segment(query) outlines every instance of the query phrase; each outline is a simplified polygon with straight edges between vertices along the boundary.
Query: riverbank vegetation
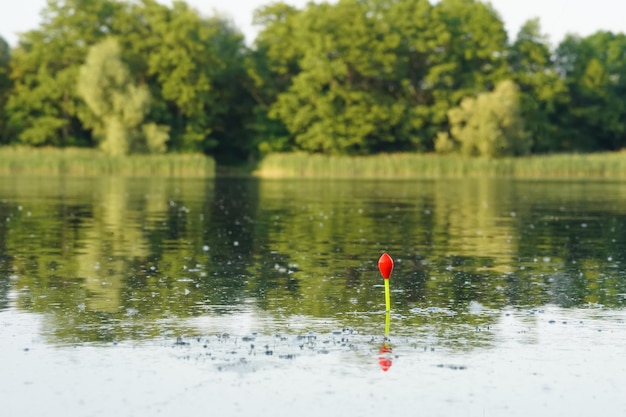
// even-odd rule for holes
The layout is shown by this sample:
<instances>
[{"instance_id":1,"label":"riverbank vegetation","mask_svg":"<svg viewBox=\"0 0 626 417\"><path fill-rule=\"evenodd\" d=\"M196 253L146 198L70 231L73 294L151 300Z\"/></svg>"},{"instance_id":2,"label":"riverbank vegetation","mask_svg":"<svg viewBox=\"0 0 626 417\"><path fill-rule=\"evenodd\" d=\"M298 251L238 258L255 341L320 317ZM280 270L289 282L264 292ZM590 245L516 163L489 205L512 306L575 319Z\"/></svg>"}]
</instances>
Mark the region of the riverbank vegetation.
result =
<instances>
[{"instance_id":1,"label":"riverbank vegetation","mask_svg":"<svg viewBox=\"0 0 626 417\"><path fill-rule=\"evenodd\" d=\"M560 154L514 157L492 158L469 158L459 155L413 154L404 153L369 156L342 156L308 155L303 153L273 154L263 159L254 172L255 175L265 178L427 178L505 177L526 178L626 178L626 153L613 152L611 153L576 154Z\"/></svg>"},{"instance_id":2,"label":"riverbank vegetation","mask_svg":"<svg viewBox=\"0 0 626 417\"><path fill-rule=\"evenodd\" d=\"M75 175L90 176L114 174L119 175L148 176L199 177L211 177L215 175L215 163L212 158L199 154L169 154L165 155L147 154L121 155L113 156L95 149L67 148L41 148L4 146L0 148L0 175L24 174L33 175Z\"/></svg>"},{"instance_id":3,"label":"riverbank vegetation","mask_svg":"<svg viewBox=\"0 0 626 417\"><path fill-rule=\"evenodd\" d=\"M6 146L0 148L0 175L26 174L39 175L80 175L93 176L110 174L140 176L211 177L216 175L235 176L255 176L263 178L397 178L401 179L416 178L510 177L519 178L626 178L626 154L622 152L610 152L583 154L558 154L494 158L469 158L462 155L449 155L406 153L383 154L363 156L308 154L303 152L275 153L268 155L257 163L232 166L217 166L213 158L200 154L136 154L111 156L97 149L69 148L38 148Z\"/></svg>"},{"instance_id":4,"label":"riverbank vegetation","mask_svg":"<svg viewBox=\"0 0 626 417\"><path fill-rule=\"evenodd\" d=\"M284 157L275 153L295 153L289 164L339 164L335 172L361 171L352 164L366 164L370 173L385 175L391 168L382 162L391 157L399 172L432 172L465 173L473 167L481 171L517 173L521 166L554 165L550 172L579 174L598 171L587 166L601 160L603 174L611 172L623 154L581 157L579 153L619 151L626 146L626 54L626 34L600 31L585 37L571 34L555 45L542 33L538 19L527 21L516 36L509 40L500 15L490 4L474 0L342 0L332 3L311 3L300 9L278 2L259 8L253 17L260 30L257 37L247 44L240 30L222 15L203 16L182 0L165 5L153 0L48 0L40 26L20 35L18 45L10 46L0 38L0 146L97 148L114 158L128 154L203 153L224 166L260 162L259 172L267 172ZM571 153L553 160L543 157L515 165L510 158L554 153ZM85 169L98 165L97 158L85 165Z\"/></svg>"}]
</instances>

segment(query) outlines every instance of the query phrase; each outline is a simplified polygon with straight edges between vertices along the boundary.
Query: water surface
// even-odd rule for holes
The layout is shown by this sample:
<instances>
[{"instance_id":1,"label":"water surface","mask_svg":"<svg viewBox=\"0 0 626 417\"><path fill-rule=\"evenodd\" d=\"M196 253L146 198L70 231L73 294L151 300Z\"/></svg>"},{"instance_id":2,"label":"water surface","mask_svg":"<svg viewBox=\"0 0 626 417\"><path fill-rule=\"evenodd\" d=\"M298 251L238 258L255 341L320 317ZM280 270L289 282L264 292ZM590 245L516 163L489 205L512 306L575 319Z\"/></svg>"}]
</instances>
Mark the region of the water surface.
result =
<instances>
[{"instance_id":1,"label":"water surface","mask_svg":"<svg viewBox=\"0 0 626 417\"><path fill-rule=\"evenodd\" d=\"M590 415L604 409L609 416L626 413L622 387L626 384L624 304L626 296L626 183L602 181L523 181L484 179L424 181L353 181L190 179L0 177L0 406L8 415L123 416L199 413L270 416L317 415L379 415L383 413L442 415ZM384 336L385 320L382 280L375 264L383 250L395 258L389 338Z\"/></svg>"}]
</instances>

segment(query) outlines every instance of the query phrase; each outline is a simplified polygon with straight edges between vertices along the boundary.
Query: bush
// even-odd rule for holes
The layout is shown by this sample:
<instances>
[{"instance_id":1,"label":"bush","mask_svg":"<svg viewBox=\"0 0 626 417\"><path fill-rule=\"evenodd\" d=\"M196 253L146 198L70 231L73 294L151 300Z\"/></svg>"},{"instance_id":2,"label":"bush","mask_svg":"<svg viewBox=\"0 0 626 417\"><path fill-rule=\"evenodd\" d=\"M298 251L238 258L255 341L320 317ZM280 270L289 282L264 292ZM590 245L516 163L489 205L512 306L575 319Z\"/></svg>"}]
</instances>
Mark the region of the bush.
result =
<instances>
[{"instance_id":1,"label":"bush","mask_svg":"<svg viewBox=\"0 0 626 417\"><path fill-rule=\"evenodd\" d=\"M495 157L525 155L529 153L532 143L529 135L524 126L524 122L520 109L520 98L519 89L514 82L508 80L498 83L494 91L480 94L475 98L464 98L459 106L448 111L448 117L450 124L450 136L444 133L438 135L435 141L435 147L437 151L444 153L452 151L459 151L466 155Z\"/></svg>"}]
</instances>

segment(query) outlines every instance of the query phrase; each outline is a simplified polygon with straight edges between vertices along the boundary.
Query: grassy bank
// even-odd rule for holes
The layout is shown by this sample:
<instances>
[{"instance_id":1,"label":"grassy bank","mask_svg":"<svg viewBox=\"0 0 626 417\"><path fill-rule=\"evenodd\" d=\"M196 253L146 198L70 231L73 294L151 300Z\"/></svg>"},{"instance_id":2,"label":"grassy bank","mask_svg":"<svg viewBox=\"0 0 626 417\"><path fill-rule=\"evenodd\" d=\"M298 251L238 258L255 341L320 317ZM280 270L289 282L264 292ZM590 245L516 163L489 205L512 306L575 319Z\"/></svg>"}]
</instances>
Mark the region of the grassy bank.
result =
<instances>
[{"instance_id":1,"label":"grassy bank","mask_svg":"<svg viewBox=\"0 0 626 417\"><path fill-rule=\"evenodd\" d=\"M476 177L557 178L626 178L626 152L609 153L544 155L519 158L488 159L428 154L391 154L357 157L310 155L297 153L287 154L272 154L262 160L254 170L253 175L264 178L449 178ZM106 174L146 176L213 177L218 169L213 159L199 154L133 155L122 157L112 157L92 149L70 148L63 149L49 148L0 147L0 174L60 175L64 174L93 176ZM231 168L224 171L225 175L245 175L247 167Z\"/></svg>"},{"instance_id":2,"label":"grassy bank","mask_svg":"<svg viewBox=\"0 0 626 417\"><path fill-rule=\"evenodd\" d=\"M97 150L92 149L70 148L62 149L48 148L0 147L0 174L59 175L63 174L91 176L107 174L145 176L196 176L209 177L215 175L215 164L213 159L199 154L135 155L119 157L108 156Z\"/></svg>"},{"instance_id":3,"label":"grassy bank","mask_svg":"<svg viewBox=\"0 0 626 417\"><path fill-rule=\"evenodd\" d=\"M626 177L626 153L616 152L614 153L579 154L565 154L496 159L468 158L457 156L445 156L430 154L391 154L357 157L343 157L297 154L273 154L261 161L254 174L264 178L314 177L321 178L441 178L448 177L453 178L486 176L493 177L537 178L611 178Z\"/></svg>"}]
</instances>

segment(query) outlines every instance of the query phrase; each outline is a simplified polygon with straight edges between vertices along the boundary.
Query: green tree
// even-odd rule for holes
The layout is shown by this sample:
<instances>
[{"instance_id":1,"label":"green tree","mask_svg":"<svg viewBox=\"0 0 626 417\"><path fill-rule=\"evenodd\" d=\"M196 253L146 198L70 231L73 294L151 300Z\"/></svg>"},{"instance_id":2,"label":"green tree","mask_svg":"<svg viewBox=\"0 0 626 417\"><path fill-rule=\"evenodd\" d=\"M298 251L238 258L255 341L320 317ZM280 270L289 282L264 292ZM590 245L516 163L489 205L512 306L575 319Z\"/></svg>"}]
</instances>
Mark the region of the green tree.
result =
<instances>
[{"instance_id":1,"label":"green tree","mask_svg":"<svg viewBox=\"0 0 626 417\"><path fill-rule=\"evenodd\" d=\"M375 25L375 20L367 17L367 8L362 4L352 0L343 0L335 5L325 4L316 5L310 4L304 13L298 14L296 40L301 48L300 71L293 79L289 89L278 96L269 114L282 120L293 135L298 147L311 152L336 153L366 153L371 149L372 143L380 133L376 129L381 123L389 122L389 112L395 110L385 105L384 96L376 100L375 94L369 87L367 77L379 75L382 79L391 69L389 65L385 65L384 42L375 40L382 28Z\"/></svg>"},{"instance_id":2,"label":"green tree","mask_svg":"<svg viewBox=\"0 0 626 417\"><path fill-rule=\"evenodd\" d=\"M459 103L461 99L492 89L497 82L509 76L505 57L508 51L507 37L503 22L498 14L490 5L474 0L441 0L434 8L434 17L444 23L446 33L442 37L442 42L434 48L434 56L438 58L438 63L429 79L435 86L435 100L453 106ZM440 105L441 110L436 114L436 120L445 119L447 109Z\"/></svg>"},{"instance_id":3,"label":"green tree","mask_svg":"<svg viewBox=\"0 0 626 417\"><path fill-rule=\"evenodd\" d=\"M254 24L262 28L254 42L254 47L246 53L245 64L247 78L246 88L254 102L251 118L247 131L253 139L252 146L261 154L277 151L286 151L293 150L295 146L293 139L282 120L269 116L271 106L276 100L278 95L286 91L291 84L293 78L300 72L299 61L301 54L295 42L296 18L300 11L294 7L280 2L261 7L254 12Z\"/></svg>"},{"instance_id":4,"label":"green tree","mask_svg":"<svg viewBox=\"0 0 626 417\"><path fill-rule=\"evenodd\" d=\"M432 150L435 134L447 126L447 111L457 105L463 97L470 96L493 88L496 82L507 76L506 60L507 39L502 20L491 6L474 0L444 0L433 6L427 1L398 1L386 6L386 1L377 2L377 8L391 28L391 36L400 38L400 42L394 50L396 56L393 91L393 103L405 103L401 122L391 133L400 139L386 149L395 150Z\"/></svg>"},{"instance_id":5,"label":"green tree","mask_svg":"<svg viewBox=\"0 0 626 417\"><path fill-rule=\"evenodd\" d=\"M110 155L123 155L129 152L162 152L166 150L165 143L168 138L167 127L160 127L152 123L144 124L144 118L149 108L150 94L146 86L139 86L134 83L126 66L121 59L120 48L115 38L108 38L90 48L85 64L80 69L78 84L78 93L86 103L90 111L79 114L85 126L92 129L102 149Z\"/></svg>"},{"instance_id":6,"label":"green tree","mask_svg":"<svg viewBox=\"0 0 626 417\"><path fill-rule=\"evenodd\" d=\"M170 126L170 149L182 151L202 151L212 153L229 140L237 141L228 134L242 124L240 119L231 120L242 111L239 107L243 85L239 78L243 76L243 35L228 21L218 16L204 18L185 2L175 0L170 8L153 0L143 0L133 6L132 13L118 23L120 32L126 33L119 39L128 55L129 66L138 80L145 80L149 87L153 98L153 109L148 119L156 123ZM132 16L143 16L140 21Z\"/></svg>"},{"instance_id":7,"label":"green tree","mask_svg":"<svg viewBox=\"0 0 626 417\"><path fill-rule=\"evenodd\" d=\"M77 116L83 104L76 92L76 83L79 68L83 62L89 47L112 32L114 19L126 7L123 3L113 0L49 0L42 14L42 23L40 28L23 34L20 38L18 47L14 50L11 62L14 85L7 104L9 124L19 142L34 145L45 145L62 146L91 144L90 135L85 130Z\"/></svg>"},{"instance_id":8,"label":"green tree","mask_svg":"<svg viewBox=\"0 0 626 417\"><path fill-rule=\"evenodd\" d=\"M216 16L205 18L183 1L175 1L169 6L150 0L131 2L116 0L50 0L43 12L43 22L40 28L23 35L12 59L12 76L15 81L7 108L10 125L19 141L26 144L59 146L80 145L94 146L98 141L91 134L94 127L92 111L77 92L79 69L84 63L90 47L109 37L115 37L120 45L120 59L126 67L129 79L149 90L151 100L143 119L146 128L144 134L154 138L157 144L164 142L164 130L157 126L169 126L169 149L179 151L203 151L209 153L246 153L249 147L244 131L252 102L244 85L247 77L244 67L245 50L242 34L226 19ZM118 121L109 123L109 130L125 131Z\"/></svg>"},{"instance_id":9,"label":"green tree","mask_svg":"<svg viewBox=\"0 0 626 417\"><path fill-rule=\"evenodd\" d=\"M473 0L445 0L432 7L428 1L390 0L341 0L335 4L309 4L304 10L296 12L285 7L271 9L269 22L260 35L266 46L268 61L274 64L273 73L287 76L269 110L269 115L284 123L293 139L294 148L311 152L360 154L384 151L415 150L431 150L436 132L447 126L446 112L465 96L487 90L506 75L506 35L502 22L491 7Z\"/></svg>"},{"instance_id":10,"label":"green tree","mask_svg":"<svg viewBox=\"0 0 626 417\"><path fill-rule=\"evenodd\" d=\"M498 83L493 92L481 93L475 98L468 97L462 100L459 107L452 109L448 112L451 135L442 132L437 138L436 143L437 150L444 152L458 149L465 155L496 157L527 154L530 150L531 140L525 129L523 118L521 114L519 89L515 83L509 80Z\"/></svg>"},{"instance_id":11,"label":"green tree","mask_svg":"<svg viewBox=\"0 0 626 417\"><path fill-rule=\"evenodd\" d=\"M222 164L255 156L257 145L254 137L249 130L253 119L253 108L255 103L249 89L250 79L246 66L246 61L249 49L245 47L243 34L230 21L219 16L215 16L209 22L216 30L212 40L212 48L221 63L218 70L212 76L212 89L213 97L210 105L212 133L211 139L216 141L217 145L212 153Z\"/></svg>"},{"instance_id":12,"label":"green tree","mask_svg":"<svg viewBox=\"0 0 626 417\"><path fill-rule=\"evenodd\" d=\"M571 100L560 108L560 124L566 128L569 141L565 143L565 148L581 150L617 150L626 146L626 126L623 122L626 112L626 76L626 57L623 52L626 48L626 35L600 31L585 38L571 35L565 38L556 50L558 68L565 80Z\"/></svg>"},{"instance_id":13,"label":"green tree","mask_svg":"<svg viewBox=\"0 0 626 417\"><path fill-rule=\"evenodd\" d=\"M9 141L8 135L9 133L6 126L7 116L5 107L12 84L10 77L10 58L11 60L10 48L7 42L0 36L0 143L4 143Z\"/></svg>"},{"instance_id":14,"label":"green tree","mask_svg":"<svg viewBox=\"0 0 626 417\"><path fill-rule=\"evenodd\" d=\"M539 19L535 18L527 21L520 29L508 55L512 73L512 79L520 86L522 113L526 122L527 130L533 138L533 149L540 152L557 150L561 148L561 133L556 122L557 106L567 102L566 87L555 67L547 36L541 33Z\"/></svg>"}]
</instances>

